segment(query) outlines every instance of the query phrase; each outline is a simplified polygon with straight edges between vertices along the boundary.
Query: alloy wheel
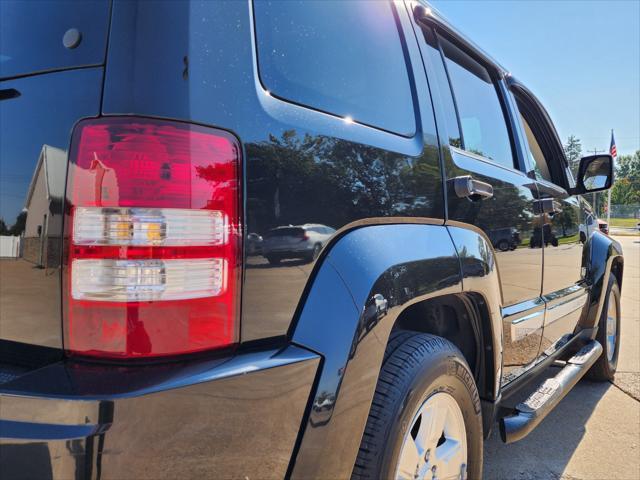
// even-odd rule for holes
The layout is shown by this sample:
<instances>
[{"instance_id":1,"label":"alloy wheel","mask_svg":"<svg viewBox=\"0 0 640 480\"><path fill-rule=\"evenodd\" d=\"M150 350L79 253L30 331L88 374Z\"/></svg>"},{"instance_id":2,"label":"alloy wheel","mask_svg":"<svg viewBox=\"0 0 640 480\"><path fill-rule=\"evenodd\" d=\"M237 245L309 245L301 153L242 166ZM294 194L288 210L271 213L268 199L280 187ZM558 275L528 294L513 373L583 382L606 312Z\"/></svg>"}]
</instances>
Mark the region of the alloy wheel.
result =
<instances>
[{"instance_id":1,"label":"alloy wheel","mask_svg":"<svg viewBox=\"0 0 640 480\"><path fill-rule=\"evenodd\" d=\"M466 431L463 414L454 397L444 392L438 392L429 397L419 408L403 441L395 476L396 480L451 480L466 479L467 453Z\"/></svg>"}]
</instances>

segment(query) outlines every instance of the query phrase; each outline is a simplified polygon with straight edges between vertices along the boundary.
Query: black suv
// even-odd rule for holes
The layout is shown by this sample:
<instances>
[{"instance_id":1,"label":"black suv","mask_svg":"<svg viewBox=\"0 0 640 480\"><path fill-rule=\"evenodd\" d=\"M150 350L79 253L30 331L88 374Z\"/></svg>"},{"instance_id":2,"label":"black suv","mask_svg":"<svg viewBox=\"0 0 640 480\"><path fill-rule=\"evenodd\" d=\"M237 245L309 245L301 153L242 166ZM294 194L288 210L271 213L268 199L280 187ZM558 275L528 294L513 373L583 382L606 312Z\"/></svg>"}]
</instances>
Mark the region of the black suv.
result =
<instances>
[{"instance_id":1,"label":"black suv","mask_svg":"<svg viewBox=\"0 0 640 480\"><path fill-rule=\"evenodd\" d=\"M599 231L581 236L588 208L583 194L611 188L613 160L607 154L583 158L575 181L545 108L527 88L425 5L416 2L98 1L0 2L0 226L2 254L0 261L0 471L6 479L31 478L481 478L483 441L498 421L504 442L517 441L533 429L585 373L597 380L612 379L617 363L623 259L619 244ZM276 228L308 224L321 225L329 234L307 260L267 261L260 241ZM558 374L538 387L530 381L558 359L566 362ZM534 393L521 404L512 400L526 388Z\"/></svg>"}]
</instances>

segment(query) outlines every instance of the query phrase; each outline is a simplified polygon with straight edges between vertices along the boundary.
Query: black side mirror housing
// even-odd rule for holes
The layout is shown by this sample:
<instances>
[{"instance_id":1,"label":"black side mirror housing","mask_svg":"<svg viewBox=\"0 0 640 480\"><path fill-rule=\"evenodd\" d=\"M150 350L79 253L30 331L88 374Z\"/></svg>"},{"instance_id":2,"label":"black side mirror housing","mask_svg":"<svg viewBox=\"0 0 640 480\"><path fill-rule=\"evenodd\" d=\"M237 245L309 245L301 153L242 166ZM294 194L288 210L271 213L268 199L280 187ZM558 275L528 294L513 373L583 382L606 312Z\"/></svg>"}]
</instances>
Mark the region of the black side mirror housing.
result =
<instances>
[{"instance_id":1,"label":"black side mirror housing","mask_svg":"<svg viewBox=\"0 0 640 480\"><path fill-rule=\"evenodd\" d=\"M614 180L613 157L608 154L603 154L599 155L594 155L581 158L576 186L571 193L575 194L582 194L608 190L613 184Z\"/></svg>"}]
</instances>

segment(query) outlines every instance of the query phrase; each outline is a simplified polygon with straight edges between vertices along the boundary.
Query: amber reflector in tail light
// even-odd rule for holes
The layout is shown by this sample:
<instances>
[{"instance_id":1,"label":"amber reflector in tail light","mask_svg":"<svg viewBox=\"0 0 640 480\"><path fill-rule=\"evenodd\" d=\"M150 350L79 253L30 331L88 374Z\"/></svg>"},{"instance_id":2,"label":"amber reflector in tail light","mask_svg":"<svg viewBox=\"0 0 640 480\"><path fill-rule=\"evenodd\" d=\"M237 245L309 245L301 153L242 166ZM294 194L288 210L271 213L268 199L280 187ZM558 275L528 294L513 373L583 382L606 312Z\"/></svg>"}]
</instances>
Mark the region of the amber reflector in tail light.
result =
<instances>
[{"instance_id":1,"label":"amber reflector in tail light","mask_svg":"<svg viewBox=\"0 0 640 480\"><path fill-rule=\"evenodd\" d=\"M109 358L128 358L170 356L229 346L237 342L240 234L239 191L240 151L236 139L226 132L189 124L131 117L106 117L78 123L73 135L67 182L67 211L65 236L68 246L65 256L65 347L69 353Z\"/></svg>"}]
</instances>

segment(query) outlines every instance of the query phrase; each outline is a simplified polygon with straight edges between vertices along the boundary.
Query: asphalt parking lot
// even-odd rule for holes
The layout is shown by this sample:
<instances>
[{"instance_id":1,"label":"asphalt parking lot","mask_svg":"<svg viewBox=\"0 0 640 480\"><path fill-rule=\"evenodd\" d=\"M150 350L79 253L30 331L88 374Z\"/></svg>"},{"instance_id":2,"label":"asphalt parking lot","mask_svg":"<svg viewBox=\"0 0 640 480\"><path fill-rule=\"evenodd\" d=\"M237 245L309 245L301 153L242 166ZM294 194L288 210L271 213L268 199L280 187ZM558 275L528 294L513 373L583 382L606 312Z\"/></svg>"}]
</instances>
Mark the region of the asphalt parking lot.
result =
<instances>
[{"instance_id":1,"label":"asphalt parking lot","mask_svg":"<svg viewBox=\"0 0 640 480\"><path fill-rule=\"evenodd\" d=\"M624 249L625 261L622 295L621 347L617 374L614 383L595 383L584 380L579 383L537 429L522 441L509 445L503 444L496 429L485 445L485 478L492 480L640 480L640 236L617 236Z\"/></svg>"}]
</instances>

